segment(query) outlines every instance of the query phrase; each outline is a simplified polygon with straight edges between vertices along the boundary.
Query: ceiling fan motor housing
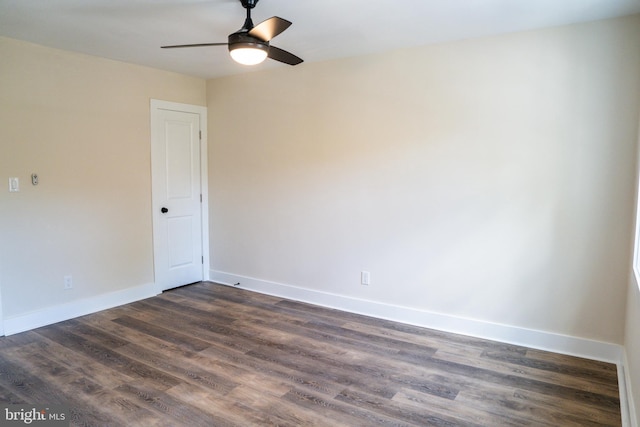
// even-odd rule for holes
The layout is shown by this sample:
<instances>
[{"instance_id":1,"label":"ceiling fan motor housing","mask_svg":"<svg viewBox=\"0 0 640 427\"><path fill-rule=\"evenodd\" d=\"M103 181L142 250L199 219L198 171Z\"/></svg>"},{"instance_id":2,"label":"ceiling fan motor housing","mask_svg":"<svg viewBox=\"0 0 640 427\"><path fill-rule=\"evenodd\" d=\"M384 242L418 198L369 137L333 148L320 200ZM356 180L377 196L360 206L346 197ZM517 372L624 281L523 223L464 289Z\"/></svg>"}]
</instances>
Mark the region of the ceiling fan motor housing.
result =
<instances>
[{"instance_id":1,"label":"ceiling fan motor housing","mask_svg":"<svg viewBox=\"0 0 640 427\"><path fill-rule=\"evenodd\" d=\"M261 40L255 37L248 35L248 33L244 31L240 31L232 34L228 36L228 47L229 51L240 48L251 48L256 49L263 50L268 53L269 51L269 43Z\"/></svg>"}]
</instances>

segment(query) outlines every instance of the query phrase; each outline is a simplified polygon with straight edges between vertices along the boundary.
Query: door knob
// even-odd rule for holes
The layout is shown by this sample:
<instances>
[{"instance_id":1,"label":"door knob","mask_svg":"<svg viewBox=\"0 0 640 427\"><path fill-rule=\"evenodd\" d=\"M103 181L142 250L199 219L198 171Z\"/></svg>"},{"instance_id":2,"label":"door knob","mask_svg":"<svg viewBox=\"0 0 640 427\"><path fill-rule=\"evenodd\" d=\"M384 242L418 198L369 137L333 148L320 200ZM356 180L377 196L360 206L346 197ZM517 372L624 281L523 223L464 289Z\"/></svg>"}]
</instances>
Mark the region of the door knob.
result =
<instances>
[{"instance_id":1,"label":"door knob","mask_svg":"<svg viewBox=\"0 0 640 427\"><path fill-rule=\"evenodd\" d=\"M163 214L168 212L168 209L166 207L162 207L161 210L161 211Z\"/></svg>"}]
</instances>

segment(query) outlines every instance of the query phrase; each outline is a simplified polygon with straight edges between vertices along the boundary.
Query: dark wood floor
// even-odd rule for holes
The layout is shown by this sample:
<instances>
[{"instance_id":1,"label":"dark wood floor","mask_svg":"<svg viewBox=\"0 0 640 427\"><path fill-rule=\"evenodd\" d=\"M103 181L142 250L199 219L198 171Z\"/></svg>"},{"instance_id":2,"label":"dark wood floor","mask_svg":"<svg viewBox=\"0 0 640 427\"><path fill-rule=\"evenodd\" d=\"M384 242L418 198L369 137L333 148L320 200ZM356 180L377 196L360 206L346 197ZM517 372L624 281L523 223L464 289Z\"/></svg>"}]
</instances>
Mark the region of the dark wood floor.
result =
<instances>
[{"instance_id":1,"label":"dark wood floor","mask_svg":"<svg viewBox=\"0 0 640 427\"><path fill-rule=\"evenodd\" d=\"M164 293L158 297L0 339L0 401L5 403L60 404L72 407L72 425L153 426L239 426L262 425L297 426L396 426L509 425L560 426L621 425L616 369L614 365L456 335L336 311L210 283L201 283Z\"/></svg>"}]
</instances>

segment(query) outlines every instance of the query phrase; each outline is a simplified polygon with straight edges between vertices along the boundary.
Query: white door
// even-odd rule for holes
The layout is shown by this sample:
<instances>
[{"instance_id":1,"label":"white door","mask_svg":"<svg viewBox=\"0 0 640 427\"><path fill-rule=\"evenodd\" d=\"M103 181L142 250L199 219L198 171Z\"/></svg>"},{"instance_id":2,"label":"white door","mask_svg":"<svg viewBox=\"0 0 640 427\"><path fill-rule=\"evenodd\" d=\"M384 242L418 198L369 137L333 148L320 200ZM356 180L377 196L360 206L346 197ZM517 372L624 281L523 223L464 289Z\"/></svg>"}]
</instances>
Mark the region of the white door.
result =
<instances>
[{"instance_id":1,"label":"white door","mask_svg":"<svg viewBox=\"0 0 640 427\"><path fill-rule=\"evenodd\" d=\"M180 111L152 104L152 192L154 239L154 266L156 287L161 291L204 280L203 221L202 197L201 144L201 117L197 112Z\"/></svg>"}]
</instances>

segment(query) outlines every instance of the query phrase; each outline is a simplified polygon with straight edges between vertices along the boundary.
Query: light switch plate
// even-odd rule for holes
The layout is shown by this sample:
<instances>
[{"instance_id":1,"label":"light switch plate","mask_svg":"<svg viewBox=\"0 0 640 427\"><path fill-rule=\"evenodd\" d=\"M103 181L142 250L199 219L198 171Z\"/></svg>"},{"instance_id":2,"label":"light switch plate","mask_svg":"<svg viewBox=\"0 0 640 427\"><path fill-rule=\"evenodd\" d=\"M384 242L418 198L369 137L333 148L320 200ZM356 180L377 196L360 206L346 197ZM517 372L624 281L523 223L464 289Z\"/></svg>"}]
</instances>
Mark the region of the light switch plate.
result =
<instances>
[{"instance_id":1,"label":"light switch plate","mask_svg":"<svg viewBox=\"0 0 640 427\"><path fill-rule=\"evenodd\" d=\"M364 285L370 285L370 272L368 271L362 271L361 274L361 284Z\"/></svg>"},{"instance_id":2,"label":"light switch plate","mask_svg":"<svg viewBox=\"0 0 640 427\"><path fill-rule=\"evenodd\" d=\"M9 192L19 192L19 178L17 177L13 177L9 178Z\"/></svg>"}]
</instances>

